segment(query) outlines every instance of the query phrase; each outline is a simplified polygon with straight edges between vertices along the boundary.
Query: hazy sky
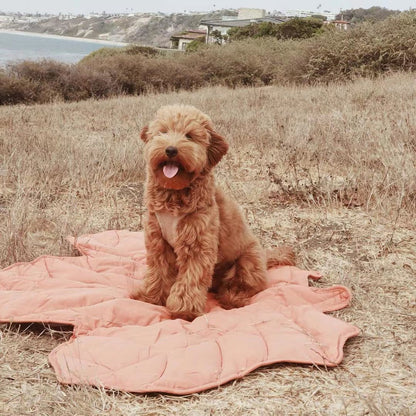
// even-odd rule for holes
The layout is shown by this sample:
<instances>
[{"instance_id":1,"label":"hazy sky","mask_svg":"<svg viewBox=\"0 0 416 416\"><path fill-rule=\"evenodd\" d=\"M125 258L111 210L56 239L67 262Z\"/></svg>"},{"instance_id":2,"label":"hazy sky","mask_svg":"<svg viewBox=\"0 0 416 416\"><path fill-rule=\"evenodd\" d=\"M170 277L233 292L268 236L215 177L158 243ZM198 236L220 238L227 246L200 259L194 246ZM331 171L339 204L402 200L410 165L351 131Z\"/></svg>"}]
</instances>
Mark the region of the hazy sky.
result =
<instances>
[{"instance_id":1,"label":"hazy sky","mask_svg":"<svg viewBox=\"0 0 416 416\"><path fill-rule=\"evenodd\" d=\"M128 11L141 12L152 12L159 11L167 13L189 11L205 11L229 8L237 9L241 7L262 8L268 11L301 9L310 10L317 10L319 5L321 10L329 10L337 13L340 9L361 8L368 8L372 6L379 6L391 9L398 9L403 10L416 7L416 0L349 0L322 1L318 0L175 0L152 0L148 1L132 0L0 0L0 11L42 12L56 13L60 12L87 13L92 11L99 12L124 12Z\"/></svg>"}]
</instances>

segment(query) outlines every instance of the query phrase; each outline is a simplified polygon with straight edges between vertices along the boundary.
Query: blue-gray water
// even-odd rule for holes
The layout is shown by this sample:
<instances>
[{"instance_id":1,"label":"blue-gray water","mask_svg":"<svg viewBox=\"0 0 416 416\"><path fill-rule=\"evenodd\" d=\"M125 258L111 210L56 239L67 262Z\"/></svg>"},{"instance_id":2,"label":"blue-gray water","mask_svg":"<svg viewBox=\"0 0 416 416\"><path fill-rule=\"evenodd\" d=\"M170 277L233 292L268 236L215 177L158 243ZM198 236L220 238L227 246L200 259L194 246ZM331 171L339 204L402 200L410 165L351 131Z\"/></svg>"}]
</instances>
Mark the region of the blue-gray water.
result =
<instances>
[{"instance_id":1,"label":"blue-gray water","mask_svg":"<svg viewBox=\"0 0 416 416\"><path fill-rule=\"evenodd\" d=\"M75 63L93 51L105 47L112 47L123 46L120 44L106 44L99 42L74 39L49 37L36 35L11 33L0 31L0 67L4 67L9 62L21 60L37 60L46 58L68 63Z\"/></svg>"}]
</instances>

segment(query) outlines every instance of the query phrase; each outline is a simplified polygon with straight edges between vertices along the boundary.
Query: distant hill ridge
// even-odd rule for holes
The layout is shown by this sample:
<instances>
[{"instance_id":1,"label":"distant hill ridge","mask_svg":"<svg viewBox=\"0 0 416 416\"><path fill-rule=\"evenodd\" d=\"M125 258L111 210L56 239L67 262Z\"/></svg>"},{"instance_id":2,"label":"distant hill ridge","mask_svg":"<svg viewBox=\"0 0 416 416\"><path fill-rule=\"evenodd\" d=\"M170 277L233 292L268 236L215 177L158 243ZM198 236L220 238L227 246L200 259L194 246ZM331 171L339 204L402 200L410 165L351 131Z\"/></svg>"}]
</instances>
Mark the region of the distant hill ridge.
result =
<instances>
[{"instance_id":1,"label":"distant hill ridge","mask_svg":"<svg viewBox=\"0 0 416 416\"><path fill-rule=\"evenodd\" d=\"M197 29L201 20L206 19L220 18L224 16L237 15L237 10L221 10L202 14L159 14L147 13L131 15L102 15L89 17L81 16L70 18L63 18L59 16L43 17L36 19L25 19L24 17L11 19L4 19L0 21L0 28L39 33L95 39L99 39L123 42L135 43L143 45L159 47L170 47L170 38L173 34L190 29Z\"/></svg>"}]
</instances>

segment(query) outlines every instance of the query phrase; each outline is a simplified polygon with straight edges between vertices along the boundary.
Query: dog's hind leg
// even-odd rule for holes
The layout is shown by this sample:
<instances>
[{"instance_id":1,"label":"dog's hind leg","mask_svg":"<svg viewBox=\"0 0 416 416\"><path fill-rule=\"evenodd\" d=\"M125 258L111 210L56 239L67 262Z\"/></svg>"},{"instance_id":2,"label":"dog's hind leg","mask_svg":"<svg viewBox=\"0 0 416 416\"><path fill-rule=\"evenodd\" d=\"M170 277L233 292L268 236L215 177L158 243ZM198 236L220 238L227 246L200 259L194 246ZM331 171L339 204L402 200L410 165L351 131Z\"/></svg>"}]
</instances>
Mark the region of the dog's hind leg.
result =
<instances>
[{"instance_id":1,"label":"dog's hind leg","mask_svg":"<svg viewBox=\"0 0 416 416\"><path fill-rule=\"evenodd\" d=\"M266 254L267 268L268 269L278 266L294 266L296 261L294 252L292 248L285 246L280 246L265 250Z\"/></svg>"},{"instance_id":2,"label":"dog's hind leg","mask_svg":"<svg viewBox=\"0 0 416 416\"><path fill-rule=\"evenodd\" d=\"M229 309L246 305L251 297L266 288L266 259L262 250L257 241L252 241L246 248L232 266L218 282L216 287L218 301L223 308Z\"/></svg>"},{"instance_id":3,"label":"dog's hind leg","mask_svg":"<svg viewBox=\"0 0 416 416\"><path fill-rule=\"evenodd\" d=\"M229 269L221 277L214 279L214 283L213 288L217 295L218 300L221 306L227 309L244 306L248 303L251 297L266 288L266 269L278 266L295 264L295 255L292 249L288 247L278 247L264 251L261 248L258 243L253 241Z\"/></svg>"}]
</instances>

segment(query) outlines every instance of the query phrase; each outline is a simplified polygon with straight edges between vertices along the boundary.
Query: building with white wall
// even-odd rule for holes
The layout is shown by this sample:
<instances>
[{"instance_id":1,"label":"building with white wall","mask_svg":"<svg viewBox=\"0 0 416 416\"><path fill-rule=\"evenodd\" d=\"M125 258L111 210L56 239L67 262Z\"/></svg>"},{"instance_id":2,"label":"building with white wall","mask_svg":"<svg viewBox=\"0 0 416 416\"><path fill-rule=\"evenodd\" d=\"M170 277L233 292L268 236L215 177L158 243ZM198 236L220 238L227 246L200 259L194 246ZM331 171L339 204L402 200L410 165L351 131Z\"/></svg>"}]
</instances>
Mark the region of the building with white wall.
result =
<instances>
[{"instance_id":1,"label":"building with white wall","mask_svg":"<svg viewBox=\"0 0 416 416\"><path fill-rule=\"evenodd\" d=\"M335 19L337 13L332 12L327 10L318 10L314 11L308 10L288 10L281 12L281 14L288 18L293 17L298 17L302 18L309 17L314 15L318 15L326 17L328 21L336 20Z\"/></svg>"},{"instance_id":2,"label":"building with white wall","mask_svg":"<svg viewBox=\"0 0 416 416\"><path fill-rule=\"evenodd\" d=\"M227 34L228 30L234 27L243 27L254 23L269 22L277 24L282 23L287 20L285 17L279 16L266 16L266 11L263 9L254 9L240 8L237 18L215 19L201 20L200 25L206 28L206 43L212 43L217 40L210 34L214 31L218 31L223 36Z\"/></svg>"}]
</instances>

